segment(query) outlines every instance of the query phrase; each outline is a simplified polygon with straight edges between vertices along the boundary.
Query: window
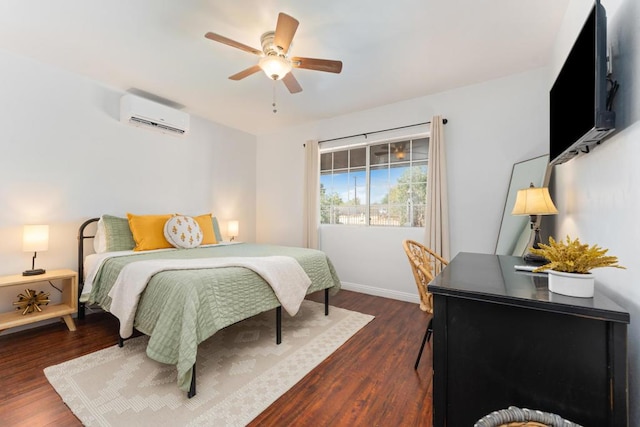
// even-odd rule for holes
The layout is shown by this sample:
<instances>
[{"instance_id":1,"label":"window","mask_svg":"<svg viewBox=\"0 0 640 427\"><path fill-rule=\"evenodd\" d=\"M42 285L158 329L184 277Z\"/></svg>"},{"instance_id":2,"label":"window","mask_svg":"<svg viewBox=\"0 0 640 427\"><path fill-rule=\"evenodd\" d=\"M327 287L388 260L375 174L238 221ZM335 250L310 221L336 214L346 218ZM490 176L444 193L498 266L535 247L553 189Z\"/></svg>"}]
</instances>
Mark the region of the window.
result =
<instances>
[{"instance_id":1,"label":"window","mask_svg":"<svg viewBox=\"0 0 640 427\"><path fill-rule=\"evenodd\" d=\"M425 220L426 190L428 155L428 138L423 138L377 143L362 147L344 148L320 153L320 215L322 224L339 224L354 225L423 227Z\"/></svg>"}]
</instances>

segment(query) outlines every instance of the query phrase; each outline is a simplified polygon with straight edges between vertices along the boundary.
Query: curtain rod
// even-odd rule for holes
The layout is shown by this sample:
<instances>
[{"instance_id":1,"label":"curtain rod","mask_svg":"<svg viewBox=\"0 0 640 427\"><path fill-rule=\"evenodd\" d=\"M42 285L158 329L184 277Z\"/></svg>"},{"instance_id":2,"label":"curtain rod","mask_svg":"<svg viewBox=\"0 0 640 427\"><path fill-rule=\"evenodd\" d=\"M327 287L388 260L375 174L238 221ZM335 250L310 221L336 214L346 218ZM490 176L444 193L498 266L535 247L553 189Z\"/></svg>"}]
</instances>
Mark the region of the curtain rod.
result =
<instances>
[{"instance_id":1,"label":"curtain rod","mask_svg":"<svg viewBox=\"0 0 640 427\"><path fill-rule=\"evenodd\" d=\"M334 141L351 138L358 136L364 136L366 140L369 135L379 133L407 128L423 125L430 124L431 120L426 122L418 123L416 124L397 127L386 129L380 130L364 133L356 134L348 136L340 137L331 139L323 140L318 141L318 143L322 143L327 142ZM445 117L443 120L443 124L447 124L448 121Z\"/></svg>"}]
</instances>

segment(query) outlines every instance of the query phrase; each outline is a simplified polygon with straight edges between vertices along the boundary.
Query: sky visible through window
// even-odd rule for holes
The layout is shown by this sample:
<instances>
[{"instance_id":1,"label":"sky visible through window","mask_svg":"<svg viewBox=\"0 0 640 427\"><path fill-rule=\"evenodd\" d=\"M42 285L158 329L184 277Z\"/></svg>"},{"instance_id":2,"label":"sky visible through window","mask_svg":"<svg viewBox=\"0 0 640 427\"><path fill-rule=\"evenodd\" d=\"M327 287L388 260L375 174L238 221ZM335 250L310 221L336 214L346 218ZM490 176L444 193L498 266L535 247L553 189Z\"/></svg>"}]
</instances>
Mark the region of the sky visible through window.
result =
<instances>
[{"instance_id":1,"label":"sky visible through window","mask_svg":"<svg viewBox=\"0 0 640 427\"><path fill-rule=\"evenodd\" d=\"M362 201L366 194L366 173L363 169L362 171L355 171L330 174L322 174L320 180L326 190L334 190L330 193L337 193L343 201L353 200L355 194ZM379 203L389 191L388 182L397 182L400 177L409 169L405 166L371 170L371 203Z\"/></svg>"},{"instance_id":2,"label":"sky visible through window","mask_svg":"<svg viewBox=\"0 0 640 427\"><path fill-rule=\"evenodd\" d=\"M361 225L422 226L426 201L426 183L428 138L421 138L417 140L407 140L373 145L366 147L322 153L321 158L320 193L321 201L321 223Z\"/></svg>"}]
</instances>

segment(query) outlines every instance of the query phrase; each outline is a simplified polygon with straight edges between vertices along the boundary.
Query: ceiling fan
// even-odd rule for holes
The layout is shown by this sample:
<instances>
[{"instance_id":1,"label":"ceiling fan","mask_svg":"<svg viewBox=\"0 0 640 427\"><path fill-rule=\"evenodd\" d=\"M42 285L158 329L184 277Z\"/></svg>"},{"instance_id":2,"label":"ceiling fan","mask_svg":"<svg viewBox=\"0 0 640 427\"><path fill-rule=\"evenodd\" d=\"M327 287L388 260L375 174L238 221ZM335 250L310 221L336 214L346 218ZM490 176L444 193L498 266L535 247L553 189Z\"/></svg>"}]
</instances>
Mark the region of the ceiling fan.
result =
<instances>
[{"instance_id":1,"label":"ceiling fan","mask_svg":"<svg viewBox=\"0 0 640 427\"><path fill-rule=\"evenodd\" d=\"M291 94L301 92L302 88L291 72L292 68L298 68L335 73L340 73L342 69L342 61L299 57L289 57L288 55L292 40L299 24L298 20L284 13L279 13L275 31L269 31L262 34L261 39L262 50L256 49L212 32L205 33L205 37L211 40L228 45L261 57L257 64L228 77L232 80L240 80L257 72L263 70L268 77L274 80L282 80Z\"/></svg>"}]
</instances>

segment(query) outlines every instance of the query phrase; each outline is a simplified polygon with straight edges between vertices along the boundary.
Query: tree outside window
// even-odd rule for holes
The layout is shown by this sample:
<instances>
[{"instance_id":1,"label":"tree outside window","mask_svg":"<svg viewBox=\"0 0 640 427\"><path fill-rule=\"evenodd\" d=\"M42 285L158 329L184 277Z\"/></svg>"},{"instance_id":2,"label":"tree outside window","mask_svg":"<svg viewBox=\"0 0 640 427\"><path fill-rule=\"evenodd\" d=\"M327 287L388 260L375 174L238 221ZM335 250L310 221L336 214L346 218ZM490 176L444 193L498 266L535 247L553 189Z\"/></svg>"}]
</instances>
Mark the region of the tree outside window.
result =
<instances>
[{"instance_id":1,"label":"tree outside window","mask_svg":"<svg viewBox=\"0 0 640 427\"><path fill-rule=\"evenodd\" d=\"M423 227L425 218L428 142L428 137L419 139L380 143L364 147L321 153L320 200L320 215L322 224L331 224Z\"/></svg>"}]
</instances>

